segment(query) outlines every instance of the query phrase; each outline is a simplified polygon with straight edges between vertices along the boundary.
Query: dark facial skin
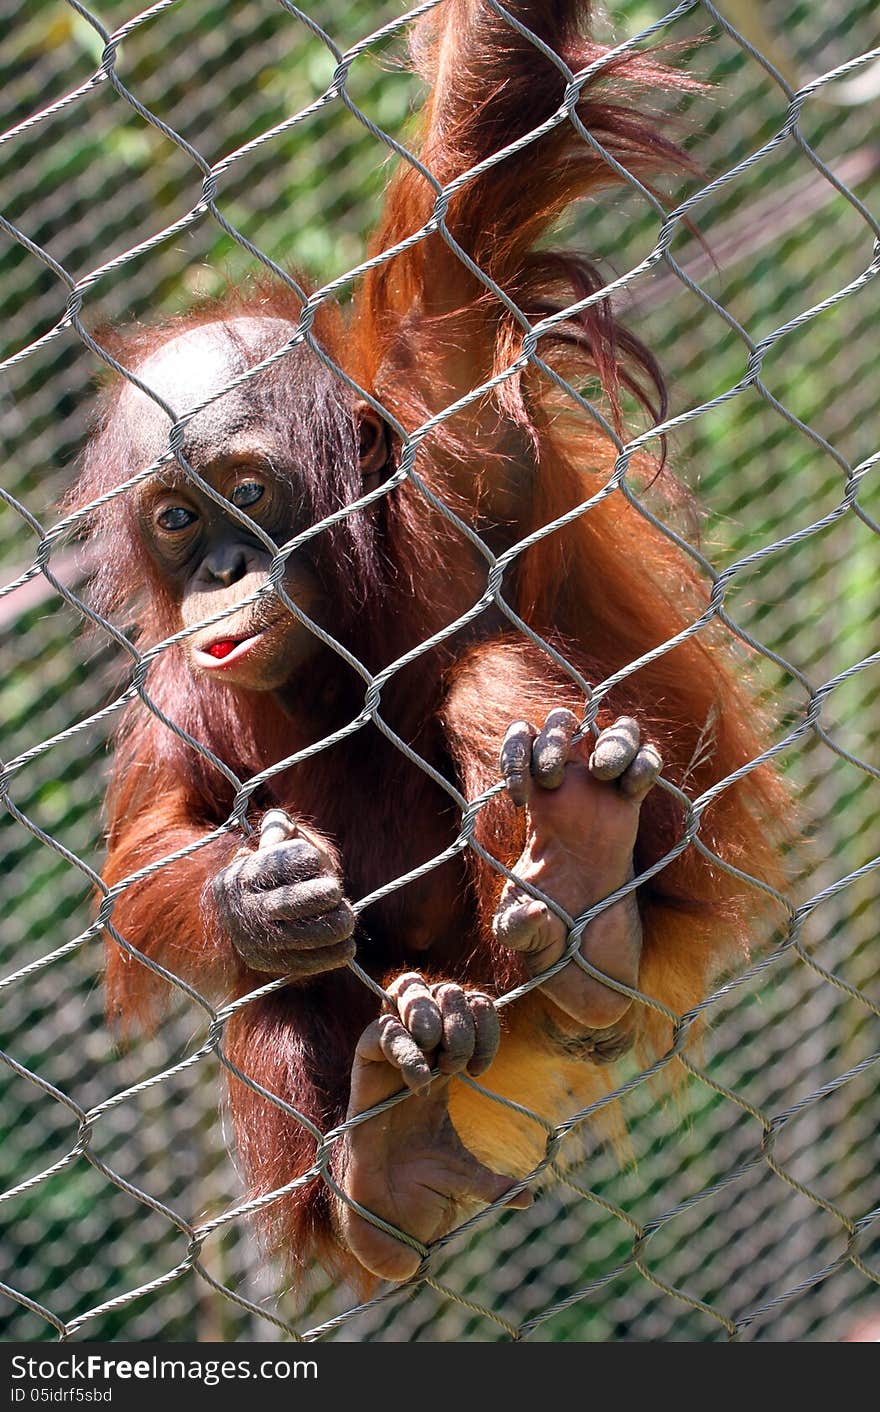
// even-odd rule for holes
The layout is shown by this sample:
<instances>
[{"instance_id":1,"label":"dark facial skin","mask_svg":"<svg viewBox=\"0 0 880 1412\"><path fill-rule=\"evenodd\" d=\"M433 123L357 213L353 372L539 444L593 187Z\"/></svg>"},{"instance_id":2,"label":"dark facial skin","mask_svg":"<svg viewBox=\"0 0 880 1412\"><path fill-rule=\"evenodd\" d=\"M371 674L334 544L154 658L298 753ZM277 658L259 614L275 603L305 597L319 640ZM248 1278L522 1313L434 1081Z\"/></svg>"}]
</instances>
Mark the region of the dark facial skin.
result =
<instances>
[{"instance_id":1,"label":"dark facial skin","mask_svg":"<svg viewBox=\"0 0 880 1412\"><path fill-rule=\"evenodd\" d=\"M241 603L241 609L185 639L191 664L200 677L255 691L279 691L319 648L319 641L275 596L245 603L266 581L272 555L259 536L178 472L153 479L140 491L137 513L145 546L179 606L181 627L193 627ZM183 450L188 463L214 489L247 515L278 546L308 526L297 502L297 467L291 464L285 428L266 415L265 399L254 393L259 379L222 395L192 418L187 427ZM291 338L296 328L276 318L241 318L191 329L165 344L136 370L141 379L178 412L201 403ZM132 450L138 465L146 465L167 447L169 422L163 410L136 389L128 388L118 411L130 425ZM323 594L306 552L290 554L283 584L295 603L310 617L321 616ZM384 428L371 409L359 404L352 411L359 421L361 470L365 478L375 473L385 455ZM285 376L284 364L261 378Z\"/></svg>"}]
</instances>

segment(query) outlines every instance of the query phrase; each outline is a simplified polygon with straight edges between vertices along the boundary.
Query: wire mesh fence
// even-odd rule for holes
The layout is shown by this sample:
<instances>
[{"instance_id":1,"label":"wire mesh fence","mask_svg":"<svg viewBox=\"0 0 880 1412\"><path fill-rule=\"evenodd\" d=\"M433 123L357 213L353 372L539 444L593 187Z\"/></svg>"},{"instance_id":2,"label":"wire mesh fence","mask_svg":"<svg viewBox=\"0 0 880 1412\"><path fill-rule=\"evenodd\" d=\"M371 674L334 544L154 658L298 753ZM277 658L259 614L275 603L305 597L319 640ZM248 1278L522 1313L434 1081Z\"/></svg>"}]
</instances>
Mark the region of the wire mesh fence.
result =
<instances>
[{"instance_id":1,"label":"wire mesh fence","mask_svg":"<svg viewBox=\"0 0 880 1412\"><path fill-rule=\"evenodd\" d=\"M405 162L416 80L394 61L418 10L331 0L302 9L266 0L156 4L136 14L116 0L97 9L70 2L32 7L8 28L0 144L5 465L0 492L2 896L0 908L4 1037L2 1294L5 1338L477 1340L839 1339L877 1310L877 855L876 426L878 260L876 119L880 66L874 6L854 0L829 17L808 6L683 3L672 9L624 2L599 36L615 47L702 39L686 62L708 82L680 100L682 136L700 169L658 199L628 173L613 198L578 209L566 237L598 263L608 295L668 372L672 403L663 423L621 445L615 475L638 447L668 434L676 472L694 488L705 515L696 552L705 582L706 621L730 620L757 647L777 760L795 786L812 835L777 943L697 1007L710 1025L698 1046L685 1023L663 1062L684 1072L683 1089L665 1106L634 1061L621 1074L633 1162L600 1144L522 1211L490 1212L442 1242L413 1281L363 1301L316 1270L305 1291L288 1291L285 1270L264 1259L222 1111L224 1026L240 1002L211 1011L183 1002L153 1036L120 1050L103 1019L101 933L91 894L102 865L107 730L138 688L149 711L149 653L120 650L121 623L81 636L91 553L70 543L80 518L57 511L94 411L94 376L107 361L101 326L171 314L255 272L307 268L318 286L302 313L302 333L322 301L347 298L364 269L363 247L392 159ZM588 73L571 73L556 122L572 122ZM423 428L404 441L403 475L415 480ZM381 690L367 672L365 722L381 720ZM503 599L496 559L487 553L486 604ZM259 780L243 780L229 831L237 829ZM636 498L656 518L668 514L657 486ZM540 325L521 344L533 365L541 359ZM464 812L461 847L473 839L475 808ZM449 191L438 190L435 217L441 223Z\"/></svg>"}]
</instances>

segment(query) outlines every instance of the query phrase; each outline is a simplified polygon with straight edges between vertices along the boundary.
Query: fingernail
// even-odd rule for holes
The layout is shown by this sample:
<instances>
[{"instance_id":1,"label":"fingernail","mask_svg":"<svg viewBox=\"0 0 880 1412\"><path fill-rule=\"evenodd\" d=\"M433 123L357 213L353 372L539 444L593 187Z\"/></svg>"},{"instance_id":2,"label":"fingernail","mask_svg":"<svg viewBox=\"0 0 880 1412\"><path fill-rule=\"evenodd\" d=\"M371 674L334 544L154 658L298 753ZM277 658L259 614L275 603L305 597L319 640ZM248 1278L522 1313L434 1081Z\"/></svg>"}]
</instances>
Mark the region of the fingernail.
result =
<instances>
[{"instance_id":1,"label":"fingernail","mask_svg":"<svg viewBox=\"0 0 880 1412\"><path fill-rule=\"evenodd\" d=\"M260 828L260 843L262 847L269 847L288 840L296 835L296 827L285 813L279 809L272 809L267 812L262 821Z\"/></svg>"}]
</instances>

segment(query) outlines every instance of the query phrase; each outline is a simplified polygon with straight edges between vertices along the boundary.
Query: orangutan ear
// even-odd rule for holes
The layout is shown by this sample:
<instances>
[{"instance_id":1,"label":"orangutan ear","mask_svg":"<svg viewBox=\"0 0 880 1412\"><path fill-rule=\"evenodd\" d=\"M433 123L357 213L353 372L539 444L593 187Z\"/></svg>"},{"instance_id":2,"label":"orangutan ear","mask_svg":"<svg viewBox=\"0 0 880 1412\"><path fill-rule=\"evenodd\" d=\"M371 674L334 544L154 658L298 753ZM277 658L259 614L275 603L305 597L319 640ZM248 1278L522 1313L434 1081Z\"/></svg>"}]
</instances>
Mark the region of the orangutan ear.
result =
<instances>
[{"instance_id":1,"label":"orangutan ear","mask_svg":"<svg viewBox=\"0 0 880 1412\"><path fill-rule=\"evenodd\" d=\"M388 465L390 453L390 439L389 430L384 420L366 401L359 400L355 406L359 435L359 458L361 473L364 480L379 477Z\"/></svg>"}]
</instances>

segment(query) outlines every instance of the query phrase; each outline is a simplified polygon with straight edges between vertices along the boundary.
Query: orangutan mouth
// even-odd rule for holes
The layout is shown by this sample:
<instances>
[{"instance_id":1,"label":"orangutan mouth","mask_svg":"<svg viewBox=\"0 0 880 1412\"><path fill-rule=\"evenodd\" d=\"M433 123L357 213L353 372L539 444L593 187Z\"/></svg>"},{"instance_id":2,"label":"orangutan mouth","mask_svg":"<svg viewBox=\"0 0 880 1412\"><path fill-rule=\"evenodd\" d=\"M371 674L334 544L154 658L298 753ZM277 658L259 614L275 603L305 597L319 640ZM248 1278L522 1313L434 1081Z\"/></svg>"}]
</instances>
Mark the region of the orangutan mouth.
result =
<instances>
[{"instance_id":1,"label":"orangutan mouth","mask_svg":"<svg viewBox=\"0 0 880 1412\"><path fill-rule=\"evenodd\" d=\"M228 666L246 656L259 642L263 634L259 632L242 638L225 637L217 639L203 648L195 648L193 655L195 663L204 670L215 671Z\"/></svg>"}]
</instances>

